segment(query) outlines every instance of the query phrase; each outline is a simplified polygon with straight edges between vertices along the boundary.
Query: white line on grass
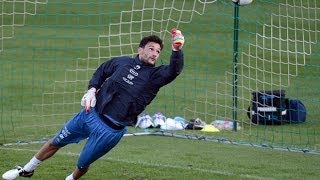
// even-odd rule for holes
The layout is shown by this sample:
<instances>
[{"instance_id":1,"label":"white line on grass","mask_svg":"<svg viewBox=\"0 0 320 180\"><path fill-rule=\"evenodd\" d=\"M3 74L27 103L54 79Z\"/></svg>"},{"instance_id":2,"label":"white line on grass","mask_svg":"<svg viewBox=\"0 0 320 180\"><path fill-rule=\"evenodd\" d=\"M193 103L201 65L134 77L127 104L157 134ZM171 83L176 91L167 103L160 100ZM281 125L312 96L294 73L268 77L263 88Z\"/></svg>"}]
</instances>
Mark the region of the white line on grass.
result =
<instances>
[{"instance_id":1,"label":"white line on grass","mask_svg":"<svg viewBox=\"0 0 320 180\"><path fill-rule=\"evenodd\" d=\"M263 180L272 179L272 178L256 176L254 176L247 174L237 174L229 172L223 171L214 170L208 169L204 169L192 167L188 167L173 165L167 164L153 163L149 163L144 161L138 160L140 161L133 161L121 159L118 159L110 157L104 157L100 158L103 160L107 160L117 162L121 162L131 164L137 164L156 167L172 168L186 170L190 170L208 173L217 174L221 175L230 176L241 177L246 178ZM11 148L5 147L7 148L0 147L1 150L9 150L22 151L37 152L37 150L26 149L18 148ZM69 152L65 153L63 152L59 152L56 154L71 156L79 156L79 153L73 153Z\"/></svg>"}]
</instances>

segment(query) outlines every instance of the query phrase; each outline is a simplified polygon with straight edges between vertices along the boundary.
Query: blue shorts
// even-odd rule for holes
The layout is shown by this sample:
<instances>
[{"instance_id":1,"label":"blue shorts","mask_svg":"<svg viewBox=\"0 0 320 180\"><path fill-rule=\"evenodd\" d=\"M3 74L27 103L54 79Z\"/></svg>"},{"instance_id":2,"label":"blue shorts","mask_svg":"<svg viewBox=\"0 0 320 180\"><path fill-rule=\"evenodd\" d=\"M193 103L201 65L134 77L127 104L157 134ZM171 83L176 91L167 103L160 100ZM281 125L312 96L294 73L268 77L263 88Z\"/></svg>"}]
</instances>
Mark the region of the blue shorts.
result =
<instances>
[{"instance_id":1,"label":"blue shorts","mask_svg":"<svg viewBox=\"0 0 320 180\"><path fill-rule=\"evenodd\" d=\"M87 112L83 109L66 123L59 133L53 138L52 144L56 146L61 147L71 143L77 143L84 139L88 138L87 141L80 154L77 165L79 169L87 168L96 160L104 155L112 149L120 140L126 132L127 128L119 130L114 130L101 120L95 109L96 108L91 108L91 112Z\"/></svg>"}]
</instances>

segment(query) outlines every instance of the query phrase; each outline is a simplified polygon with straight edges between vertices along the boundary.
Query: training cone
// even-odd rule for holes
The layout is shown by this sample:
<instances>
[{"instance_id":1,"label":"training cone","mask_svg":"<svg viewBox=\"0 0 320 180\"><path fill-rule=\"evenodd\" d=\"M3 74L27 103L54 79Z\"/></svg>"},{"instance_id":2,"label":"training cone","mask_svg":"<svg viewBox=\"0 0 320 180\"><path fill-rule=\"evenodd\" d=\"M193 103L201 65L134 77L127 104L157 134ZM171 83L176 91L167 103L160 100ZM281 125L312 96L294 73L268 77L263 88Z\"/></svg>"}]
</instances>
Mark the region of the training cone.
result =
<instances>
[{"instance_id":1,"label":"training cone","mask_svg":"<svg viewBox=\"0 0 320 180\"><path fill-rule=\"evenodd\" d=\"M212 125L205 125L201 130L201 131L206 132L219 132L219 129L218 129Z\"/></svg>"}]
</instances>

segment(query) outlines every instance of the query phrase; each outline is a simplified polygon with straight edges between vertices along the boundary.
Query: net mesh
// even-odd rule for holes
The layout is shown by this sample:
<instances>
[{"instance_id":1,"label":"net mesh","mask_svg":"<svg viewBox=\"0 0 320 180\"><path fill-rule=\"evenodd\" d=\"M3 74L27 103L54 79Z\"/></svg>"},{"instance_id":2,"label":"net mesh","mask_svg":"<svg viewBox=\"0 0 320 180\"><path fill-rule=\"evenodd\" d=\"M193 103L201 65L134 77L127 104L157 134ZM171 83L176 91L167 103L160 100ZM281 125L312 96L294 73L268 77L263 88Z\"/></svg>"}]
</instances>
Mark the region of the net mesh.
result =
<instances>
[{"instance_id":1,"label":"net mesh","mask_svg":"<svg viewBox=\"0 0 320 180\"><path fill-rule=\"evenodd\" d=\"M159 64L167 64L170 51L169 33L172 27L181 28L186 38L185 53L186 61L183 73L171 84L163 88L146 111L152 114L160 111L168 117L182 116L185 120L200 118L208 124L215 120L233 120L233 96L234 78L233 49L234 5L231 1L183 0L158 0L110 1L106 2L96 1L63 1L1 1L1 56L0 63L2 83L0 88L1 100L1 143L21 142L50 137L55 134L68 119L80 110L80 100L95 69L104 61L120 55L134 56L140 39L144 36L152 34L158 35L165 40L165 49L162 53ZM319 5L316 0L303 1L299 0L290 1L282 0L264 1L257 0L251 5L240 7L239 26L239 46L237 110L238 114L237 120L241 129L235 133L231 131L222 131L216 134L185 130L173 132L155 132L158 134L181 137L201 137L227 140L233 142L285 148L319 150L318 133L319 127L317 110L320 104L317 100L319 73L319 47L317 39L319 32ZM251 93L256 91L284 89L289 97L302 99L308 109L307 123L279 126L253 126L247 116L247 111L252 99ZM131 127L129 133L143 131Z\"/></svg>"}]
</instances>

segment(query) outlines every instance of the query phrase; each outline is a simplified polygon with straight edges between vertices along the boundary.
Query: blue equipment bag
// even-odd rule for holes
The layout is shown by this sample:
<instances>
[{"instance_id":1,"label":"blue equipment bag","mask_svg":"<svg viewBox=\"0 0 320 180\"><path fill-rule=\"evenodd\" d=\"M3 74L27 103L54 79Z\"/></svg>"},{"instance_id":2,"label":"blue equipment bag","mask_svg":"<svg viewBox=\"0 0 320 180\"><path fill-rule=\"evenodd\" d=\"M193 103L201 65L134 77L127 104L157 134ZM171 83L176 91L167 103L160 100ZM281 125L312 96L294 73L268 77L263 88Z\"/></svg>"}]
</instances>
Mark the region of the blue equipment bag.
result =
<instances>
[{"instance_id":1,"label":"blue equipment bag","mask_svg":"<svg viewBox=\"0 0 320 180\"><path fill-rule=\"evenodd\" d=\"M248 116L253 124L274 125L280 125L286 123L301 123L306 121L307 110L303 103L297 99L293 99L285 98L285 90L274 90L272 91L260 91L252 93L252 98L251 105L248 109Z\"/></svg>"},{"instance_id":2,"label":"blue equipment bag","mask_svg":"<svg viewBox=\"0 0 320 180\"><path fill-rule=\"evenodd\" d=\"M307 111L305 106L300 100L296 99L287 99L287 110L286 119L288 123L301 123L306 121L306 119Z\"/></svg>"}]
</instances>

